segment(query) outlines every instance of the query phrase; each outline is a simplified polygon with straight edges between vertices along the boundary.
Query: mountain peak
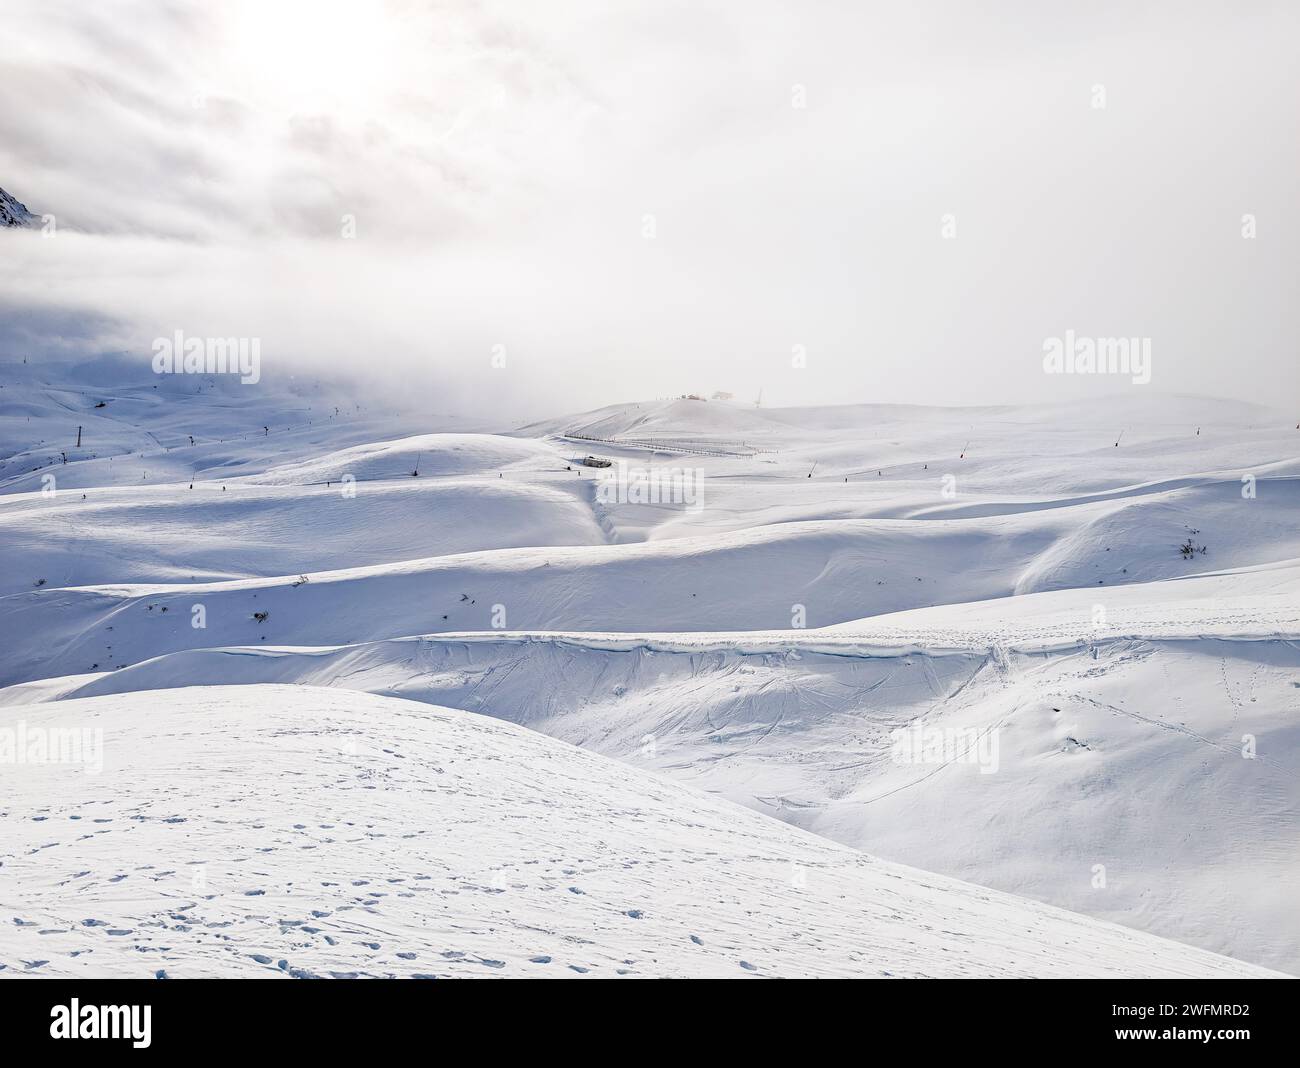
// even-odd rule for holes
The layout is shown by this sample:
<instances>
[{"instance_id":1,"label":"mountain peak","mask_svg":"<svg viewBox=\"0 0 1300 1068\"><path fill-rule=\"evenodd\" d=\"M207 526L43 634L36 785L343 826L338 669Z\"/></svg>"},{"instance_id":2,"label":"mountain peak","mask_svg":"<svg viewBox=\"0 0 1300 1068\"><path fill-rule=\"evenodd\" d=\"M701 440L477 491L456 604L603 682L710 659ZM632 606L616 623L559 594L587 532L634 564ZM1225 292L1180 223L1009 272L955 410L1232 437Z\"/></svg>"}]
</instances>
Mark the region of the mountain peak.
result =
<instances>
[{"instance_id":1,"label":"mountain peak","mask_svg":"<svg viewBox=\"0 0 1300 1068\"><path fill-rule=\"evenodd\" d=\"M0 187L0 226L8 227L33 226L37 224L39 218L34 215L20 202Z\"/></svg>"}]
</instances>

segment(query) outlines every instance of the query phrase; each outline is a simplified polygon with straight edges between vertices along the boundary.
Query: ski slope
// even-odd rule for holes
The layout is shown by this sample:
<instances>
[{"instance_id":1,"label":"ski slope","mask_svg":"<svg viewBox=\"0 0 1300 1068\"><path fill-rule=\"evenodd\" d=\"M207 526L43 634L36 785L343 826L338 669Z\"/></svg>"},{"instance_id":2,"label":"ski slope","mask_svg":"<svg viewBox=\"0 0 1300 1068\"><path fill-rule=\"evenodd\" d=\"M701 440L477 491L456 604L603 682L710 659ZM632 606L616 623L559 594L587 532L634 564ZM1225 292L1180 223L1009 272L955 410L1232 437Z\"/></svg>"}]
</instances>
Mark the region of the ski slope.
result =
<instances>
[{"instance_id":1,"label":"ski slope","mask_svg":"<svg viewBox=\"0 0 1300 1068\"><path fill-rule=\"evenodd\" d=\"M523 728L410 701L298 686L226 686L118 696L6 709L2 723L102 733L102 768L18 766L0 854L0 895L13 919L0 926L0 973L60 977L655 977L1268 976L1262 969L1094 920L885 862Z\"/></svg>"},{"instance_id":2,"label":"ski slope","mask_svg":"<svg viewBox=\"0 0 1300 1068\"><path fill-rule=\"evenodd\" d=\"M668 782L696 789L827 841L1286 972L1300 970L1298 790L1300 746L1300 433L1289 415L1233 402L1157 396L1034 408L943 409L880 405L775 410L682 400L626 404L513 429L432 414L374 411L323 383L159 378L125 357L94 365L4 364L0 373L0 706L6 715L64 704L158 709L159 691L196 686L266 688L262 708L288 706L293 686L327 687L342 701L400 698L516 724ZM959 759L900 764L892 732L920 729L999 740L996 771ZM644 503L617 481L635 477L696 478L697 498ZM816 974L821 964L786 958L791 974ZM583 468L592 452L616 466Z\"/></svg>"}]
</instances>

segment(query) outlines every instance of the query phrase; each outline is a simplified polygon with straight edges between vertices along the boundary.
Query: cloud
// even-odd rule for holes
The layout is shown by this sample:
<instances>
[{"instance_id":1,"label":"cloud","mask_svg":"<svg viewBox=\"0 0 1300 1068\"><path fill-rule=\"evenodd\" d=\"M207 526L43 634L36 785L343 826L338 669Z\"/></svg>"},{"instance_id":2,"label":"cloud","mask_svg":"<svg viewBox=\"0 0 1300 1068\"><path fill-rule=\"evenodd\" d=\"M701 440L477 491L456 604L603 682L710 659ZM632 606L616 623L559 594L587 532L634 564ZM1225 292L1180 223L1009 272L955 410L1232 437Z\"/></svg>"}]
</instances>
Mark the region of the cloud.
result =
<instances>
[{"instance_id":1,"label":"cloud","mask_svg":"<svg viewBox=\"0 0 1300 1068\"><path fill-rule=\"evenodd\" d=\"M891 5L501 3L125 3L88 7L59 0L20 0L0 67L0 151L0 186L59 221L56 238L6 234L0 277L8 304L34 324L85 314L85 347L141 347L170 332L263 337L264 362L404 385L488 411L513 405L555 409L722 387L792 403L883 400L953 403L1054 399L1118 384L1041 375L1042 339L1063 334L1152 337L1153 389L1221 393L1269 402L1296 392L1295 142L1298 78L1288 53L1299 18L1285 5L1244 13L1219 8L1094 6L1069 14L1020 3L994 17L958 3ZM1257 218L1257 238L1240 236L1246 214ZM498 345L508 353L505 372L491 366Z\"/></svg>"}]
</instances>

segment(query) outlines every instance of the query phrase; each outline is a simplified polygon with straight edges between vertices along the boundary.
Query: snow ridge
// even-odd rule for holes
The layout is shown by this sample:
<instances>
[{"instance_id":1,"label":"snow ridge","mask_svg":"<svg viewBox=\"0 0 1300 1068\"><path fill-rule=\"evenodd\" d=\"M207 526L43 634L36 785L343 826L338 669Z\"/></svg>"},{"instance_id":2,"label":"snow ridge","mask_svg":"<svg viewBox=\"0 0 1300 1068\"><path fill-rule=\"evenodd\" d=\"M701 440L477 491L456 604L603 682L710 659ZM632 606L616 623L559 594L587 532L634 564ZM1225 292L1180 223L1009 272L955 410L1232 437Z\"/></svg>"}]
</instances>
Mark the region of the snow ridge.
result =
<instances>
[{"instance_id":1,"label":"snow ridge","mask_svg":"<svg viewBox=\"0 0 1300 1068\"><path fill-rule=\"evenodd\" d=\"M34 215L20 202L0 187L0 226L7 227L28 227L37 225L39 221L38 217Z\"/></svg>"}]
</instances>

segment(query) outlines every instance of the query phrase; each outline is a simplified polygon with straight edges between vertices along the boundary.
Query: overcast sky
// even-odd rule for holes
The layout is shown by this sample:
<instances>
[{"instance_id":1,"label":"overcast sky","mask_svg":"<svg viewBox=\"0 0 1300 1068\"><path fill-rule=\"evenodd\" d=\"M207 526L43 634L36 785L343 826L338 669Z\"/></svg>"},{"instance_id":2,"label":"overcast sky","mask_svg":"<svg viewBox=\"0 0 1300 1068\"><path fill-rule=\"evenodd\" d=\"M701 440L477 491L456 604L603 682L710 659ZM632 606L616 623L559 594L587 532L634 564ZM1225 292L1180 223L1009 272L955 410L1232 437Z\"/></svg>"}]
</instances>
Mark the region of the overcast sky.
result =
<instances>
[{"instance_id":1,"label":"overcast sky","mask_svg":"<svg viewBox=\"0 0 1300 1068\"><path fill-rule=\"evenodd\" d=\"M764 393L765 403L1015 403L1136 390L1207 393L1300 407L1300 219L1297 214L1300 4L1284 3L801 3L548 0L544 3L231 0L221 3L8 1L0 53L0 185L36 212L55 215L55 237L0 234L0 358L38 350L139 351L170 334L261 337L265 374L291 368L378 379L436 408L542 414L686 392ZM1043 374L1044 341L1066 332L1151 339L1151 380Z\"/></svg>"}]
</instances>

